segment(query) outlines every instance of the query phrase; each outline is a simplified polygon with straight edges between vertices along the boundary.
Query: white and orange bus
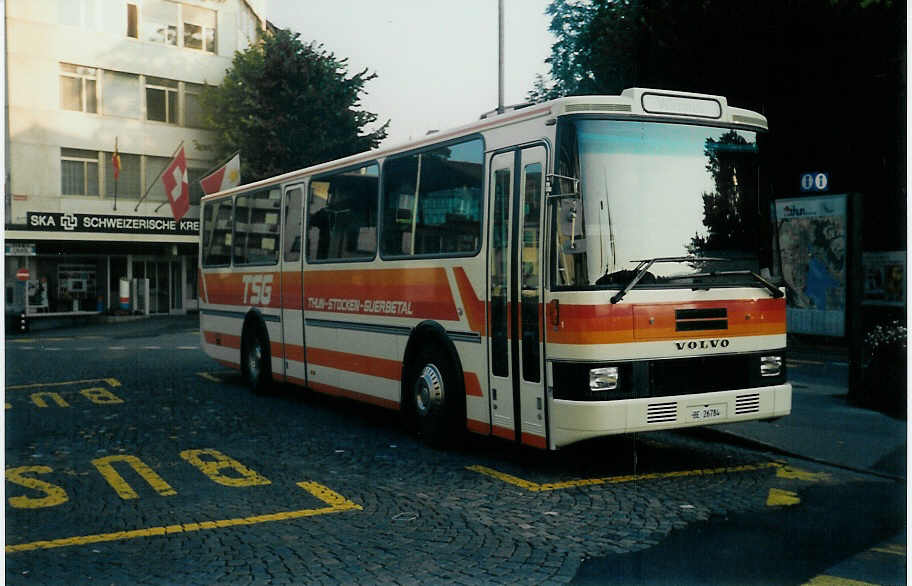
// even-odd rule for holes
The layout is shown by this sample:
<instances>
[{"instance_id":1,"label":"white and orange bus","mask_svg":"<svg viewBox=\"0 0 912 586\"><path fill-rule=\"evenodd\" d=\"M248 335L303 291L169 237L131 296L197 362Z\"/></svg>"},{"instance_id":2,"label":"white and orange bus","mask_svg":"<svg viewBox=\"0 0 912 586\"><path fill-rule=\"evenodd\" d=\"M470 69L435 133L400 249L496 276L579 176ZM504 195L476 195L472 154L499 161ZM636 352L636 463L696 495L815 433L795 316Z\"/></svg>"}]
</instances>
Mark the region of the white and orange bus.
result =
<instances>
[{"instance_id":1,"label":"white and orange bus","mask_svg":"<svg viewBox=\"0 0 912 586\"><path fill-rule=\"evenodd\" d=\"M758 141L768 128L763 115L729 106L724 97L633 88L617 96L570 97L517 109L401 146L363 153L215 194L202 200L200 251L200 318L204 350L220 363L238 369L255 390L277 380L398 410L434 444L467 430L550 450L596 436L781 417L791 411L791 386L785 378L785 301L769 236L769 193L763 188Z\"/></svg>"}]
</instances>

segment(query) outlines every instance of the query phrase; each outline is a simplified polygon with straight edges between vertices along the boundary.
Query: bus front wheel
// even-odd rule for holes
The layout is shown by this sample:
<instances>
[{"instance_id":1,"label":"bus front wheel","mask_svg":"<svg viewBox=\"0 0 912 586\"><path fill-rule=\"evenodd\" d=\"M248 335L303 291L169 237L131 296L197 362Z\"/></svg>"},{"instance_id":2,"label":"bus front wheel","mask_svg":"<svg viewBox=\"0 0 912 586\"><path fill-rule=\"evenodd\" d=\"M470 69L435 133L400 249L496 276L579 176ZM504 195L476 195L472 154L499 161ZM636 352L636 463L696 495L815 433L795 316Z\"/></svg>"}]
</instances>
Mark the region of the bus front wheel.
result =
<instances>
[{"instance_id":1,"label":"bus front wheel","mask_svg":"<svg viewBox=\"0 0 912 586\"><path fill-rule=\"evenodd\" d=\"M408 409L420 434L431 445L437 447L445 447L455 444L461 435L460 408L463 393L456 374L456 368L446 354L433 348L424 348L419 353L414 362L407 389Z\"/></svg>"},{"instance_id":2,"label":"bus front wheel","mask_svg":"<svg viewBox=\"0 0 912 586\"><path fill-rule=\"evenodd\" d=\"M247 329L243 339L241 360L243 375L247 384L254 392L263 393L271 382L268 341L261 327L254 326Z\"/></svg>"}]
</instances>

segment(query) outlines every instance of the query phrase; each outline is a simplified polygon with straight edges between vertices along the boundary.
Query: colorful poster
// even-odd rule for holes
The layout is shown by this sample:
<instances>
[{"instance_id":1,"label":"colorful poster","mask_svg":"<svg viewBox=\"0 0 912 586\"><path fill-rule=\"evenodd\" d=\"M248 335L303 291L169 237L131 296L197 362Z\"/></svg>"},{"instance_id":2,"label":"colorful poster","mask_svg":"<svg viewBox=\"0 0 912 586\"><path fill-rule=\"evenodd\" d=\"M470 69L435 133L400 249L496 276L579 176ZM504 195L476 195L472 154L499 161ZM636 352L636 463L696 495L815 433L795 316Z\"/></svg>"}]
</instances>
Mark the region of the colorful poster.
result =
<instances>
[{"instance_id":1,"label":"colorful poster","mask_svg":"<svg viewBox=\"0 0 912 586\"><path fill-rule=\"evenodd\" d=\"M847 195L829 195L822 196L775 200L777 236L783 275L787 288L787 327L790 332L840 337L845 335L847 223Z\"/></svg>"},{"instance_id":2,"label":"colorful poster","mask_svg":"<svg viewBox=\"0 0 912 586\"><path fill-rule=\"evenodd\" d=\"M865 273L863 304L872 305L901 307L905 305L906 295L906 251L889 251L885 252L863 252L863 268Z\"/></svg>"}]
</instances>

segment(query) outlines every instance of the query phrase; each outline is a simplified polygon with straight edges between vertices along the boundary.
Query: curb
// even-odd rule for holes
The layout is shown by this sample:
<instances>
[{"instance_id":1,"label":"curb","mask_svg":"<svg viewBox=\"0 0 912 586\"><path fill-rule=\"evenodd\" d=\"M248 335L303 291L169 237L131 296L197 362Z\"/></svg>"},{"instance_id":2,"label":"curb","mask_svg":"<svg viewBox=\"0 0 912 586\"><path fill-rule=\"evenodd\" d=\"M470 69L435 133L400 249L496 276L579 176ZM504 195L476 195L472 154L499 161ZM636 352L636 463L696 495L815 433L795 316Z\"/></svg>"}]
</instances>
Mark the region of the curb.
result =
<instances>
[{"instance_id":1,"label":"curb","mask_svg":"<svg viewBox=\"0 0 912 586\"><path fill-rule=\"evenodd\" d=\"M771 452L780 455L824 465L862 474L874 476L897 482L906 482L906 477L848 465L801 454L761 441L727 431L705 427L681 431L698 437L703 435L720 437L727 443L744 447L755 450Z\"/></svg>"}]
</instances>

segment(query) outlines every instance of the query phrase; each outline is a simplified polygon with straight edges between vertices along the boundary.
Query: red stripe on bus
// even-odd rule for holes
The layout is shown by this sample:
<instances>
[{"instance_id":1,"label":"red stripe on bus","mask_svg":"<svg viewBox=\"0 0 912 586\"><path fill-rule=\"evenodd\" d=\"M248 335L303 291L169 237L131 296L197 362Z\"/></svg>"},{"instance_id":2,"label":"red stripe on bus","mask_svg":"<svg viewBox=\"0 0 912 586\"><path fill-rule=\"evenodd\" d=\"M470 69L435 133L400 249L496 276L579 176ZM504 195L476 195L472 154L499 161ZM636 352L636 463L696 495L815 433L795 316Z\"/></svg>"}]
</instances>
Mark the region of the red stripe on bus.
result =
<instances>
[{"instance_id":1,"label":"red stripe on bus","mask_svg":"<svg viewBox=\"0 0 912 586\"><path fill-rule=\"evenodd\" d=\"M400 381L402 365L399 361L318 348L308 347L306 351L306 358L308 365L319 365L334 368L340 370L380 377L396 381Z\"/></svg>"},{"instance_id":2,"label":"red stripe on bus","mask_svg":"<svg viewBox=\"0 0 912 586\"><path fill-rule=\"evenodd\" d=\"M285 310L299 310L303 309L303 301L302 274L300 270L288 271L282 273L282 304Z\"/></svg>"},{"instance_id":3,"label":"red stripe on bus","mask_svg":"<svg viewBox=\"0 0 912 586\"><path fill-rule=\"evenodd\" d=\"M307 271L303 273L304 304L307 311L313 311L385 316L397 316L454 321L458 319L456 308L445 269L441 268L414 268L408 269L340 270L326 271Z\"/></svg>"},{"instance_id":4,"label":"red stripe on bus","mask_svg":"<svg viewBox=\"0 0 912 586\"><path fill-rule=\"evenodd\" d=\"M466 429L474 433L484 435L489 435L491 432L491 427L488 423L470 419L467 419L466 424Z\"/></svg>"},{"instance_id":5,"label":"red stripe on bus","mask_svg":"<svg viewBox=\"0 0 912 586\"><path fill-rule=\"evenodd\" d=\"M510 440L515 440L515 432L514 430L494 425L491 428L491 433L495 436Z\"/></svg>"},{"instance_id":6,"label":"red stripe on bus","mask_svg":"<svg viewBox=\"0 0 912 586\"><path fill-rule=\"evenodd\" d=\"M380 406L388 409L399 410L400 407L398 402L382 398L376 397L321 383L314 382L310 382L309 386L312 390L326 394L336 396L352 399Z\"/></svg>"},{"instance_id":7,"label":"red stripe on bus","mask_svg":"<svg viewBox=\"0 0 912 586\"><path fill-rule=\"evenodd\" d=\"M482 397L483 395L478 377L474 372L464 372L464 382L466 395L471 396Z\"/></svg>"},{"instance_id":8,"label":"red stripe on bus","mask_svg":"<svg viewBox=\"0 0 912 586\"><path fill-rule=\"evenodd\" d=\"M546 449L547 447L546 441L544 437L539 436L526 433L522 433L522 442L523 444L542 449Z\"/></svg>"},{"instance_id":9,"label":"red stripe on bus","mask_svg":"<svg viewBox=\"0 0 912 586\"><path fill-rule=\"evenodd\" d=\"M204 282L210 303L227 305L271 307L276 308L281 307L281 296L280 291L281 273L271 270L242 272L220 272L206 273Z\"/></svg>"},{"instance_id":10,"label":"red stripe on bus","mask_svg":"<svg viewBox=\"0 0 912 586\"><path fill-rule=\"evenodd\" d=\"M218 332L208 331L203 332L206 343L218 346L236 349L240 349L241 345L241 337L235 335Z\"/></svg>"},{"instance_id":11,"label":"red stripe on bus","mask_svg":"<svg viewBox=\"0 0 912 586\"><path fill-rule=\"evenodd\" d=\"M472 285L463 267L456 267L454 270L454 275L467 319L469 323L469 327L471 331L479 332L482 337L486 335L485 313L484 301L478 298Z\"/></svg>"}]
</instances>

